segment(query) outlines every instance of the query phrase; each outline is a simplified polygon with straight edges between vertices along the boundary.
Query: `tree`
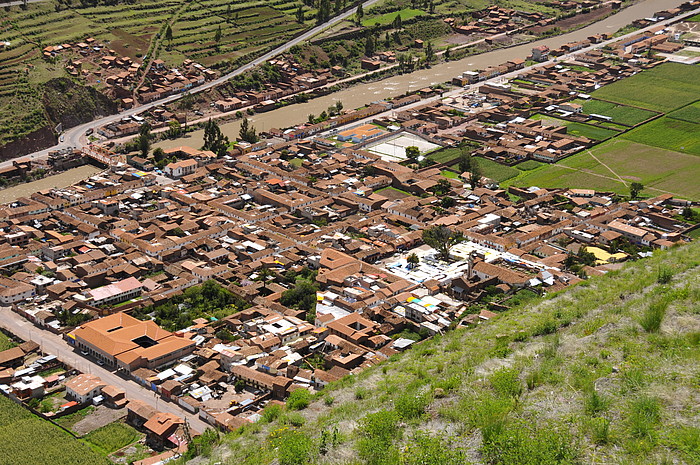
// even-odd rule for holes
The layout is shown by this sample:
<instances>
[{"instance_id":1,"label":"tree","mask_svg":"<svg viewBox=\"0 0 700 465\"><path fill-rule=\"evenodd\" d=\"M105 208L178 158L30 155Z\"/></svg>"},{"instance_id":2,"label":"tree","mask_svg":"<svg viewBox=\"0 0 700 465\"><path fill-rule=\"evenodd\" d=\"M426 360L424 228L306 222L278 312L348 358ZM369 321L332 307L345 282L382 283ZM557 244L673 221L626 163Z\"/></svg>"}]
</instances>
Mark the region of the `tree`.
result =
<instances>
[{"instance_id":1,"label":"tree","mask_svg":"<svg viewBox=\"0 0 700 465\"><path fill-rule=\"evenodd\" d=\"M259 138L256 132L255 127L250 125L248 118L243 118L239 132L239 135L242 141L248 142L252 144L258 142Z\"/></svg>"},{"instance_id":2,"label":"tree","mask_svg":"<svg viewBox=\"0 0 700 465\"><path fill-rule=\"evenodd\" d=\"M375 51L375 44L373 36L370 34L371 35L367 35L365 43L365 56L367 57L371 57L374 55Z\"/></svg>"},{"instance_id":3,"label":"tree","mask_svg":"<svg viewBox=\"0 0 700 465\"><path fill-rule=\"evenodd\" d=\"M219 44L222 38L222 35L221 26L219 25L215 33L214 39L218 47Z\"/></svg>"},{"instance_id":4,"label":"tree","mask_svg":"<svg viewBox=\"0 0 700 465\"><path fill-rule=\"evenodd\" d=\"M139 130L138 142L138 146L141 153L142 157L147 158L150 148L151 132L150 134L151 126L145 121L141 126Z\"/></svg>"},{"instance_id":5,"label":"tree","mask_svg":"<svg viewBox=\"0 0 700 465\"><path fill-rule=\"evenodd\" d=\"M210 119L209 119L205 125L204 130L204 141L203 150L209 150L215 153L218 157L222 157L226 155L228 150L229 141L228 137L224 136L216 122Z\"/></svg>"},{"instance_id":6,"label":"tree","mask_svg":"<svg viewBox=\"0 0 700 465\"><path fill-rule=\"evenodd\" d=\"M638 182L632 182L630 186L630 195L631 199L637 199L639 195L644 188L643 184L642 184Z\"/></svg>"},{"instance_id":7,"label":"tree","mask_svg":"<svg viewBox=\"0 0 700 465\"><path fill-rule=\"evenodd\" d=\"M356 13L356 21L358 24L362 22L361 21L364 15L362 2L360 3L357 8Z\"/></svg>"},{"instance_id":8,"label":"tree","mask_svg":"<svg viewBox=\"0 0 700 465\"><path fill-rule=\"evenodd\" d=\"M435 57L435 54L434 49L431 42L428 42L426 47L425 54L426 64L430 64L434 61Z\"/></svg>"},{"instance_id":9,"label":"tree","mask_svg":"<svg viewBox=\"0 0 700 465\"><path fill-rule=\"evenodd\" d=\"M283 292L279 302L285 306L291 308L296 308L300 310L310 311L315 310L317 300L316 299L316 295L317 287L309 280L301 278L297 279L294 287Z\"/></svg>"},{"instance_id":10,"label":"tree","mask_svg":"<svg viewBox=\"0 0 700 465\"><path fill-rule=\"evenodd\" d=\"M471 155L468 153L462 153L460 156L459 163L459 167L460 173L470 172L471 168Z\"/></svg>"},{"instance_id":11,"label":"tree","mask_svg":"<svg viewBox=\"0 0 700 465\"><path fill-rule=\"evenodd\" d=\"M397 13L397 15L394 20L393 23L393 28L399 30L402 28L402 21L401 14L399 13Z\"/></svg>"},{"instance_id":12,"label":"tree","mask_svg":"<svg viewBox=\"0 0 700 465\"><path fill-rule=\"evenodd\" d=\"M471 167L469 179L469 183L472 189L476 189L479 186L481 178L481 174L479 166L476 158L471 158Z\"/></svg>"},{"instance_id":13,"label":"tree","mask_svg":"<svg viewBox=\"0 0 700 465\"><path fill-rule=\"evenodd\" d=\"M302 5L300 5L297 10L296 13L296 21L299 23L304 23L305 17L304 11Z\"/></svg>"},{"instance_id":14,"label":"tree","mask_svg":"<svg viewBox=\"0 0 700 465\"><path fill-rule=\"evenodd\" d=\"M438 195L444 195L448 193L451 189L451 186L448 180L443 178L439 180L433 189L434 193Z\"/></svg>"},{"instance_id":15,"label":"tree","mask_svg":"<svg viewBox=\"0 0 700 465\"><path fill-rule=\"evenodd\" d=\"M317 23L321 24L329 20L331 12L331 5L330 0L320 0L318 9L317 14Z\"/></svg>"},{"instance_id":16,"label":"tree","mask_svg":"<svg viewBox=\"0 0 700 465\"><path fill-rule=\"evenodd\" d=\"M335 0L334 7L334 12L337 16L339 14L343 7L343 0Z\"/></svg>"},{"instance_id":17,"label":"tree","mask_svg":"<svg viewBox=\"0 0 700 465\"><path fill-rule=\"evenodd\" d=\"M444 226L438 225L424 230L422 234L423 241L438 252L439 257L446 261L450 260L449 252L452 246L463 240L461 233L451 231L450 229Z\"/></svg>"},{"instance_id":18,"label":"tree","mask_svg":"<svg viewBox=\"0 0 700 465\"><path fill-rule=\"evenodd\" d=\"M417 265L419 264L420 260L418 256L414 253L412 253L406 258L407 262L410 266L409 268L412 269Z\"/></svg>"},{"instance_id":19,"label":"tree","mask_svg":"<svg viewBox=\"0 0 700 465\"><path fill-rule=\"evenodd\" d=\"M452 197L446 196L441 199L441 207L445 208L449 208L453 207L456 203L455 199Z\"/></svg>"},{"instance_id":20,"label":"tree","mask_svg":"<svg viewBox=\"0 0 700 465\"><path fill-rule=\"evenodd\" d=\"M405 150L407 158L411 160L416 160L420 155L420 151L418 147L416 146L407 146Z\"/></svg>"},{"instance_id":21,"label":"tree","mask_svg":"<svg viewBox=\"0 0 700 465\"><path fill-rule=\"evenodd\" d=\"M172 29L170 24L169 23L166 25L165 34L165 40L169 41L168 42L168 46L171 47L172 42L173 38L173 34Z\"/></svg>"},{"instance_id":22,"label":"tree","mask_svg":"<svg viewBox=\"0 0 700 465\"><path fill-rule=\"evenodd\" d=\"M166 132L166 136L169 138L174 139L178 137L182 134L182 127L178 120L171 120L168 124L168 129Z\"/></svg>"},{"instance_id":23,"label":"tree","mask_svg":"<svg viewBox=\"0 0 700 465\"><path fill-rule=\"evenodd\" d=\"M258 276L257 276L256 280L261 281L263 284L263 289L267 291L267 282L269 277L273 276L273 274L271 270L266 267L262 267L257 273Z\"/></svg>"},{"instance_id":24,"label":"tree","mask_svg":"<svg viewBox=\"0 0 700 465\"><path fill-rule=\"evenodd\" d=\"M155 162L159 162L165 159L165 154L163 149L159 147L157 147L153 152L153 157Z\"/></svg>"},{"instance_id":25,"label":"tree","mask_svg":"<svg viewBox=\"0 0 700 465\"><path fill-rule=\"evenodd\" d=\"M448 61L450 60L451 49L452 48L448 46L445 50L444 55L445 60Z\"/></svg>"}]
</instances>

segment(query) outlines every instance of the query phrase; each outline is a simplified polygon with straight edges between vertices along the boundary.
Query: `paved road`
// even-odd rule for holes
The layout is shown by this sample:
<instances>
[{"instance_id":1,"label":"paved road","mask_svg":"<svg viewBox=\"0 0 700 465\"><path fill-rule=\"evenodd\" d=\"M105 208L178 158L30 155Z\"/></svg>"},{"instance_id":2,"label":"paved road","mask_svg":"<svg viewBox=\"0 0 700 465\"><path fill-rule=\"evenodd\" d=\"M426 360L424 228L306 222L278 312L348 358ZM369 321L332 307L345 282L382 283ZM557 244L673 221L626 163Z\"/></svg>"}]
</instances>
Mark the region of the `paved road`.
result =
<instances>
[{"instance_id":1,"label":"paved road","mask_svg":"<svg viewBox=\"0 0 700 465\"><path fill-rule=\"evenodd\" d=\"M154 107L172 102L182 97L183 94L177 94L112 115L77 126L64 132L60 141L57 145L28 155L31 159L44 159L48 157L48 152L69 147L80 147L84 145L84 134L88 129L103 126L118 121L126 116L131 116L148 110ZM332 18L326 22L315 27L243 66L219 78L192 89L189 94L198 93L210 89L227 81L234 77L243 73L286 51L292 47L305 41L355 14L356 8L351 9ZM363 3L364 10L381 0L368 0ZM12 160L0 163L0 168L11 166Z\"/></svg>"},{"instance_id":2,"label":"paved road","mask_svg":"<svg viewBox=\"0 0 700 465\"><path fill-rule=\"evenodd\" d=\"M26 341L31 340L41 345L42 351L46 353L56 355L59 359L82 372L97 375L104 381L125 390L128 399L141 401L151 405L159 411L174 414L187 419L192 430L202 432L210 426L194 415L182 409L176 404L165 401L153 392L132 381L127 380L104 368L92 362L73 350L71 346L58 335L38 328L21 316L11 311L9 307L0 307L0 326Z\"/></svg>"}]
</instances>

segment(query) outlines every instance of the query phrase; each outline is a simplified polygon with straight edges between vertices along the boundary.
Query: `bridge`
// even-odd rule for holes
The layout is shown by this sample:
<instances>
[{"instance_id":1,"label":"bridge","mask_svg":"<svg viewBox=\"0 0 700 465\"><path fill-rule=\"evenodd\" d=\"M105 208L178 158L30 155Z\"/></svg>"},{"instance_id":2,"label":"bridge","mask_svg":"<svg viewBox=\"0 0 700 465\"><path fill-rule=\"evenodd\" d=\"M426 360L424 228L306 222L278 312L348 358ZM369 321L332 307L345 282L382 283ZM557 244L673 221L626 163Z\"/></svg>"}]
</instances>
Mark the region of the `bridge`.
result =
<instances>
[{"instance_id":1,"label":"bridge","mask_svg":"<svg viewBox=\"0 0 700 465\"><path fill-rule=\"evenodd\" d=\"M99 145L90 144L90 145L83 147L82 151L84 155L106 166L114 166L120 163L125 164L126 160L123 155L119 155Z\"/></svg>"}]
</instances>

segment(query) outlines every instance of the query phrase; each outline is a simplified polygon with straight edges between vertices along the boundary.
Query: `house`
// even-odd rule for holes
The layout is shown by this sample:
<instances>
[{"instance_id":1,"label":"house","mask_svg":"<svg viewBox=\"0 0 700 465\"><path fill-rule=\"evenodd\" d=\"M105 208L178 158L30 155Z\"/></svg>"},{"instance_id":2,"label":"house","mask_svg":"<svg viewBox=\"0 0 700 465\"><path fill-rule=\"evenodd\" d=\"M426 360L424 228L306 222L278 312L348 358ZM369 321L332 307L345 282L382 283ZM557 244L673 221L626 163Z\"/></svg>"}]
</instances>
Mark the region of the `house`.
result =
<instances>
[{"instance_id":1,"label":"house","mask_svg":"<svg viewBox=\"0 0 700 465\"><path fill-rule=\"evenodd\" d=\"M14 347L0 352L0 367L7 368L15 368L20 366L23 364L25 353L20 347Z\"/></svg>"},{"instance_id":2,"label":"house","mask_svg":"<svg viewBox=\"0 0 700 465\"><path fill-rule=\"evenodd\" d=\"M95 289L87 291L87 296L92 306L112 305L127 301L140 295L144 287L134 276L115 283Z\"/></svg>"},{"instance_id":3,"label":"house","mask_svg":"<svg viewBox=\"0 0 700 465\"><path fill-rule=\"evenodd\" d=\"M102 390L102 394L104 397L106 405L113 408L121 408L125 406L128 402L125 395L125 390L111 385L106 385Z\"/></svg>"},{"instance_id":4,"label":"house","mask_svg":"<svg viewBox=\"0 0 700 465\"><path fill-rule=\"evenodd\" d=\"M195 343L189 339L175 335L161 328L154 321L142 321L120 312L81 325L68 335L68 340L74 344L82 351L88 352L92 356L103 361L108 365L129 372L141 368L155 369L192 353L195 348Z\"/></svg>"},{"instance_id":5,"label":"house","mask_svg":"<svg viewBox=\"0 0 700 465\"><path fill-rule=\"evenodd\" d=\"M549 47L544 45L532 48L532 59L539 62L543 62L548 60L549 51L550 51Z\"/></svg>"},{"instance_id":6,"label":"house","mask_svg":"<svg viewBox=\"0 0 700 465\"><path fill-rule=\"evenodd\" d=\"M75 400L81 404L85 404L91 402L93 398L101 394L102 390L107 384L102 381L98 376L83 373L70 380L65 383L66 391L66 397Z\"/></svg>"},{"instance_id":7,"label":"house","mask_svg":"<svg viewBox=\"0 0 700 465\"><path fill-rule=\"evenodd\" d=\"M178 178L194 173L198 165L197 160L189 159L167 164L164 169L164 173L168 176L172 178Z\"/></svg>"},{"instance_id":8,"label":"house","mask_svg":"<svg viewBox=\"0 0 700 465\"><path fill-rule=\"evenodd\" d=\"M184 425L184 420L176 415L168 413L157 412L142 425L146 431L148 444L155 449L159 450L165 447L175 447L179 441L170 439L181 425Z\"/></svg>"}]
</instances>

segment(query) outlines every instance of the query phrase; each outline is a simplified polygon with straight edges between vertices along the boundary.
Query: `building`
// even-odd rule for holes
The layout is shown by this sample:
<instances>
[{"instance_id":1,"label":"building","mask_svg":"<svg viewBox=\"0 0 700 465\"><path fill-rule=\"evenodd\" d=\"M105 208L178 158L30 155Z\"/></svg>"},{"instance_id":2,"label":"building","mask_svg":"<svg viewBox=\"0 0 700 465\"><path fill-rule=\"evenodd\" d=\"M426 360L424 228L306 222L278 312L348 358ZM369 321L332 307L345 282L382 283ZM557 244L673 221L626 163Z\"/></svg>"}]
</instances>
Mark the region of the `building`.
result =
<instances>
[{"instance_id":1,"label":"building","mask_svg":"<svg viewBox=\"0 0 700 465\"><path fill-rule=\"evenodd\" d=\"M194 342L183 337L179 337L161 328L154 321L142 321L120 312L81 325L68 336L69 340L79 349L104 362L110 366L129 372L142 367L151 369L155 369L179 359L193 352L195 346Z\"/></svg>"},{"instance_id":2,"label":"building","mask_svg":"<svg viewBox=\"0 0 700 465\"><path fill-rule=\"evenodd\" d=\"M532 48L532 57L534 61L543 62L548 60L549 51L550 51L549 47L544 45Z\"/></svg>"},{"instance_id":3,"label":"building","mask_svg":"<svg viewBox=\"0 0 700 465\"><path fill-rule=\"evenodd\" d=\"M168 176L172 178L178 178L194 173L198 165L197 160L189 159L167 164L164 169L164 173Z\"/></svg>"},{"instance_id":4,"label":"building","mask_svg":"<svg viewBox=\"0 0 700 465\"><path fill-rule=\"evenodd\" d=\"M81 374L65 383L66 391L66 397L74 400L82 404L91 402L93 398L101 394L102 390L108 384L104 382L97 376L89 374Z\"/></svg>"},{"instance_id":5,"label":"building","mask_svg":"<svg viewBox=\"0 0 700 465\"><path fill-rule=\"evenodd\" d=\"M90 303L95 306L112 305L127 301L140 295L143 288L142 284L133 276L115 283L107 285L87 292L87 296L91 301Z\"/></svg>"}]
</instances>

